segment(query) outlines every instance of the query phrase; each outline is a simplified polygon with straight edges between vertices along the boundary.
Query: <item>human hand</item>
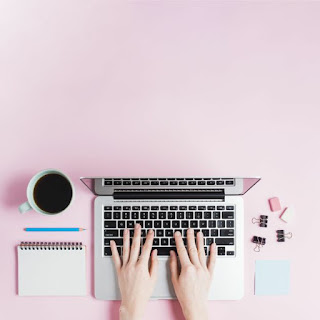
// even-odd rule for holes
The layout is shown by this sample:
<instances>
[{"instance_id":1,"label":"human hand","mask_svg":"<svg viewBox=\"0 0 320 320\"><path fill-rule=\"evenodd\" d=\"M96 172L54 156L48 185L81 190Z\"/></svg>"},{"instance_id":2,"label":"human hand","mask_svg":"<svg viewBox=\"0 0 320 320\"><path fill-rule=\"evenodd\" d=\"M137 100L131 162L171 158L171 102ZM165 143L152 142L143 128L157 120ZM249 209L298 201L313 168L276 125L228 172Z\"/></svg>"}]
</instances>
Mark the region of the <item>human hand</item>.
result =
<instances>
[{"instance_id":1,"label":"human hand","mask_svg":"<svg viewBox=\"0 0 320 320\"><path fill-rule=\"evenodd\" d=\"M154 233L153 229L149 231L139 259L141 232L141 226L136 223L132 245L130 250L130 238L128 229L124 229L123 244L123 252L122 263L114 241L110 241L112 253L112 256L117 273L122 300L119 312L121 320L133 320L142 319L145 307L151 295L155 285L157 277L158 260L157 259L157 250L152 250L150 269L149 268L149 259L152 248Z\"/></svg>"},{"instance_id":2,"label":"human hand","mask_svg":"<svg viewBox=\"0 0 320 320\"><path fill-rule=\"evenodd\" d=\"M208 319L207 301L210 287L213 276L215 262L216 250L215 244L211 244L210 249L210 255L208 265L204 250L204 241L202 232L197 232L197 248L195 244L194 231L192 228L187 231L187 239L188 253L185 247L180 232L175 232L174 236L181 266L181 271L179 275L177 256L174 251L170 251L170 261L171 277L175 292L180 303L184 315L187 320L204 320Z\"/></svg>"}]
</instances>

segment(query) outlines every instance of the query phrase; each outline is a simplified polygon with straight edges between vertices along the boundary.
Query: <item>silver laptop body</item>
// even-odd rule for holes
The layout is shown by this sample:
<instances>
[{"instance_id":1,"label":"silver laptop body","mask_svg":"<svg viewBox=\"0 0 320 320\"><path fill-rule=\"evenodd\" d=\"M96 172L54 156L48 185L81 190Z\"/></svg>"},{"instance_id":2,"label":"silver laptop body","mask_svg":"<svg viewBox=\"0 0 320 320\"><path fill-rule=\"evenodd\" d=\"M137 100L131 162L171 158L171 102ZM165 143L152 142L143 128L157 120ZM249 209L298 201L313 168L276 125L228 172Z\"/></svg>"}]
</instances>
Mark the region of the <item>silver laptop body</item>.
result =
<instances>
[{"instance_id":1,"label":"silver laptop body","mask_svg":"<svg viewBox=\"0 0 320 320\"><path fill-rule=\"evenodd\" d=\"M125 228L133 229L133 224L140 221L143 225L142 229L148 230L147 224L153 228L159 241L156 247L160 249L158 279L151 299L176 299L170 277L169 258L166 254L168 249L173 247L171 234L177 230L184 232L186 226L205 232L205 243L208 249L212 241L217 243L217 256L214 277L209 296L209 300L237 300L242 298L244 293L244 210L242 196L259 181L260 177L250 178L207 178L203 177L181 178L120 178L100 177L90 178L82 177L81 181L89 188L96 197L94 203L94 238L95 254L94 262L95 284L95 298L105 300L120 300L121 296L117 282L117 278L109 248L110 239L117 238L121 254L121 230Z\"/></svg>"}]
</instances>

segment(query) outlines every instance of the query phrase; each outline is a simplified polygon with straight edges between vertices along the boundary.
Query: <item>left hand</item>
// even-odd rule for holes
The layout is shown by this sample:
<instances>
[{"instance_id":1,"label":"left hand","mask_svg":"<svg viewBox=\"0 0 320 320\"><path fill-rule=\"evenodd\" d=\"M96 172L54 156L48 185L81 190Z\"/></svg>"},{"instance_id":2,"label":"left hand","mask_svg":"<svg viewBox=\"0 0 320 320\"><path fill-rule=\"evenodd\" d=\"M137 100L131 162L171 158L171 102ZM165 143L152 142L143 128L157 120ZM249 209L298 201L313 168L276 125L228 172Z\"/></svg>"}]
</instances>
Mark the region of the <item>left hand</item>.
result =
<instances>
[{"instance_id":1,"label":"left hand","mask_svg":"<svg viewBox=\"0 0 320 320\"><path fill-rule=\"evenodd\" d=\"M154 230L149 230L149 231L139 259L141 232L141 226L136 223L132 245L130 250L130 238L128 229L124 229L123 244L123 259L121 260L114 241L111 241L112 256L118 277L118 281L122 298L122 302L119 311L121 320L138 320L142 319L145 307L151 295L156 283L158 265L157 250L152 250L150 269L149 268L149 260L153 242L154 234Z\"/></svg>"}]
</instances>

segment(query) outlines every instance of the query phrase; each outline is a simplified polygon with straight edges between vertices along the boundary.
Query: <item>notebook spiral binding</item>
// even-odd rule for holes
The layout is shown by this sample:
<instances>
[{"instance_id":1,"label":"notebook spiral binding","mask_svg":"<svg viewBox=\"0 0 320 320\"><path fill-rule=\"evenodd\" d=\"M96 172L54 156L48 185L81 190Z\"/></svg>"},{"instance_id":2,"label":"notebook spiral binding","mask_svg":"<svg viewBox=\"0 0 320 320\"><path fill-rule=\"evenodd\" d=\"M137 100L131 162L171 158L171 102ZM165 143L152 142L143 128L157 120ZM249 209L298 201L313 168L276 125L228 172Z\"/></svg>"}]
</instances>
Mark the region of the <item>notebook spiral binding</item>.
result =
<instances>
[{"instance_id":1,"label":"notebook spiral binding","mask_svg":"<svg viewBox=\"0 0 320 320\"><path fill-rule=\"evenodd\" d=\"M82 242L21 242L19 246L20 250L82 250Z\"/></svg>"}]
</instances>

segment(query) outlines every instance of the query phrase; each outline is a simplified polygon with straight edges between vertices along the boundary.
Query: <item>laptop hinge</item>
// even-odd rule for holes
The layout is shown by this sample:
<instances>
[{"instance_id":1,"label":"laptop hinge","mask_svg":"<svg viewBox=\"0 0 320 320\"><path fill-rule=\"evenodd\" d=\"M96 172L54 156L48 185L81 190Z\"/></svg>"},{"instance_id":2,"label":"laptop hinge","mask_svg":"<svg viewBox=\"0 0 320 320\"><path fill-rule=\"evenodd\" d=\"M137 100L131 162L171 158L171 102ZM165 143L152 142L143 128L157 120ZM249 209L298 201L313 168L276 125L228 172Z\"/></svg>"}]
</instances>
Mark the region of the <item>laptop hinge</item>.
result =
<instances>
[{"instance_id":1,"label":"laptop hinge","mask_svg":"<svg viewBox=\"0 0 320 320\"><path fill-rule=\"evenodd\" d=\"M113 197L118 200L121 199L182 199L209 199L224 200L225 195L224 193L224 189L214 189L194 190L190 189L180 190L174 190L152 189L148 190L142 189L131 190L119 189L114 191Z\"/></svg>"}]
</instances>

